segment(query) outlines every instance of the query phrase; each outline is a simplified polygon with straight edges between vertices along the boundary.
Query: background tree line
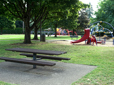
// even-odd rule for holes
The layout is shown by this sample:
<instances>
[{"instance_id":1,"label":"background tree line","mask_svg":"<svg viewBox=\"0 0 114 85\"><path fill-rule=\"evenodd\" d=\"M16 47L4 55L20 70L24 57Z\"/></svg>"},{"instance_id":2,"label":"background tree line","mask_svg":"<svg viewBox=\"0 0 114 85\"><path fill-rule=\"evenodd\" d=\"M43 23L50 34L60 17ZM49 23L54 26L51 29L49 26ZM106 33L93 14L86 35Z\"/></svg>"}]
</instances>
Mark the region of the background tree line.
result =
<instances>
[{"instance_id":1,"label":"background tree line","mask_svg":"<svg viewBox=\"0 0 114 85\"><path fill-rule=\"evenodd\" d=\"M95 16L97 16L95 18L91 19L91 23L98 21L104 21L110 23L114 28L114 0L103 0L99 2L98 7L98 11L95 12ZM113 30L110 26L104 23L101 24L101 25L106 28L112 30Z\"/></svg>"},{"instance_id":2,"label":"background tree line","mask_svg":"<svg viewBox=\"0 0 114 85\"><path fill-rule=\"evenodd\" d=\"M25 34L24 43L31 43L30 32L34 29L36 33L38 29L42 26L43 26L44 21L45 23L50 22L53 23L54 27L55 25L55 29L58 25L58 23L62 21L63 19L67 21L71 20L73 20L68 23L75 24L72 28L77 26L77 22L75 22L77 19L78 15L78 11L82 8L86 6L88 6L84 4L78 0L55 0L57 1L53 0L31 0L33 1L29 0L1 0L0 3L0 11L2 11L1 15L3 15L7 17L9 17L16 20L18 19L19 20L24 21L25 29ZM66 25L62 25L60 26L64 26ZM47 19L47 22L46 21ZM74 23L71 23L72 22Z\"/></svg>"}]
</instances>

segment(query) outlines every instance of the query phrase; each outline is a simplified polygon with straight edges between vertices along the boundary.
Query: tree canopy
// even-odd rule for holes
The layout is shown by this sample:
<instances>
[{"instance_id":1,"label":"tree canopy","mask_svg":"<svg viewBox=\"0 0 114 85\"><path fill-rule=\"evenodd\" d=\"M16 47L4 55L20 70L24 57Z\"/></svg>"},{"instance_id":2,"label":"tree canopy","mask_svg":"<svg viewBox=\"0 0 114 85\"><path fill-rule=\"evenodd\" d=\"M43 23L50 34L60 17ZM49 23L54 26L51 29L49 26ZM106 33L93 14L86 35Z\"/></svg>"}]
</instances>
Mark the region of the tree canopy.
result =
<instances>
[{"instance_id":1,"label":"tree canopy","mask_svg":"<svg viewBox=\"0 0 114 85\"><path fill-rule=\"evenodd\" d=\"M82 30L88 27L90 19L89 20L88 15L86 11L86 8L83 9L79 11L78 23L79 25L77 30Z\"/></svg>"},{"instance_id":2,"label":"tree canopy","mask_svg":"<svg viewBox=\"0 0 114 85\"><path fill-rule=\"evenodd\" d=\"M36 24L40 23L40 21L44 20L48 15L52 16L56 15L54 16L58 15L58 13L62 12L66 10L67 10L75 5L80 0L1 0L0 3L0 7L4 9L0 9L1 10L7 14L11 15L12 16L17 19L19 19L23 21L24 21L25 27L25 36L24 43L31 43L30 32L36 25ZM32 22L32 26L31 24Z\"/></svg>"},{"instance_id":3,"label":"tree canopy","mask_svg":"<svg viewBox=\"0 0 114 85\"><path fill-rule=\"evenodd\" d=\"M56 25L53 27L57 28L55 27L61 27L65 29L71 29L69 30L77 29L77 26L80 24L77 23L78 21L79 14L77 13L81 10L79 9L85 8L90 6L87 4L85 4L80 1L75 4L75 5L68 9L63 12L59 13L58 16L55 17L57 18L53 17L48 21L52 21L50 22L52 25Z\"/></svg>"},{"instance_id":4,"label":"tree canopy","mask_svg":"<svg viewBox=\"0 0 114 85\"><path fill-rule=\"evenodd\" d=\"M102 0L99 4L98 8L99 8L97 12L95 12L96 18L95 20L98 21L105 21L109 23L113 26L114 26L114 0ZM106 24L102 25L106 27L104 28L109 28L110 30L110 26L108 25L104 25Z\"/></svg>"},{"instance_id":5,"label":"tree canopy","mask_svg":"<svg viewBox=\"0 0 114 85\"><path fill-rule=\"evenodd\" d=\"M0 17L0 23L1 35L2 33L3 28L5 28L14 29L15 27L15 21L5 18L7 17L1 16Z\"/></svg>"},{"instance_id":6,"label":"tree canopy","mask_svg":"<svg viewBox=\"0 0 114 85\"><path fill-rule=\"evenodd\" d=\"M93 8L91 3L89 3L90 7L86 9L86 12L88 16L88 18L94 18L92 17L93 13Z\"/></svg>"}]
</instances>

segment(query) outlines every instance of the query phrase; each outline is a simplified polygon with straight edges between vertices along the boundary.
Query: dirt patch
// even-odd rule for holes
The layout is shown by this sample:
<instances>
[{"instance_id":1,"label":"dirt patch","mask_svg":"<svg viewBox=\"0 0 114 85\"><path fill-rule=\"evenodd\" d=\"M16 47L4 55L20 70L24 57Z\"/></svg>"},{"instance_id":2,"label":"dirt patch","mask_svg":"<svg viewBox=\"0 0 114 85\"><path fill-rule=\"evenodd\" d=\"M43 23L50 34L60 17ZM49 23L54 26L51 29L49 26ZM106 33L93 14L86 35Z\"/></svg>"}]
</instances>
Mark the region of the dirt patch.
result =
<instances>
[{"instance_id":1,"label":"dirt patch","mask_svg":"<svg viewBox=\"0 0 114 85\"><path fill-rule=\"evenodd\" d=\"M65 40L67 41L57 40L55 41L50 42L52 43L65 45L72 45L70 42L70 41Z\"/></svg>"},{"instance_id":2,"label":"dirt patch","mask_svg":"<svg viewBox=\"0 0 114 85\"><path fill-rule=\"evenodd\" d=\"M63 40L65 41L59 40L55 40L57 41L51 41L50 43L60 44L65 45L85 45L89 46L91 45L85 44L85 41L78 43L71 44L71 42L70 44L71 40ZM94 42L94 45L92 43L91 46L100 46L109 47L114 47L112 40L108 40L108 42L107 40L105 44L98 44L96 45Z\"/></svg>"}]
</instances>

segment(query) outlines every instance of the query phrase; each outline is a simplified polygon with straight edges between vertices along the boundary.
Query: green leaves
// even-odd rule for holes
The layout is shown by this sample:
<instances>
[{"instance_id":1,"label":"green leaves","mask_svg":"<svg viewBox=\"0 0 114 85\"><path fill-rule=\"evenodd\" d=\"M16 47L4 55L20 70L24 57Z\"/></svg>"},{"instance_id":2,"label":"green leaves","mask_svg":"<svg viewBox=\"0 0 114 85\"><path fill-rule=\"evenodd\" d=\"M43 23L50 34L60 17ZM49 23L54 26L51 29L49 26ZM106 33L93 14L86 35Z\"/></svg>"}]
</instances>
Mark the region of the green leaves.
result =
<instances>
[{"instance_id":1,"label":"green leaves","mask_svg":"<svg viewBox=\"0 0 114 85\"><path fill-rule=\"evenodd\" d=\"M6 17L0 16L0 25L1 33L2 35L2 31L5 27L6 28L14 29L15 27L15 22L12 20L7 19Z\"/></svg>"},{"instance_id":2,"label":"green leaves","mask_svg":"<svg viewBox=\"0 0 114 85\"><path fill-rule=\"evenodd\" d=\"M109 23L114 26L114 19L113 21L114 15L114 1L112 0L104 0L99 3L99 8L97 12L95 12L97 22L98 21L105 21ZM105 28L111 29L113 29L109 27L111 26L103 25Z\"/></svg>"},{"instance_id":3,"label":"green leaves","mask_svg":"<svg viewBox=\"0 0 114 85\"><path fill-rule=\"evenodd\" d=\"M53 24L58 24L58 27L62 27L66 29L75 29L76 28L78 24L77 25L78 11L82 8L88 6L84 4L83 3L78 1L79 0L62 0L62 2L61 0L59 4L62 3L61 5L57 5L58 8L58 6L61 7L57 10L51 11L49 13L49 17L51 17L51 22L55 23ZM55 2L54 0L53 2Z\"/></svg>"},{"instance_id":4,"label":"green leaves","mask_svg":"<svg viewBox=\"0 0 114 85\"><path fill-rule=\"evenodd\" d=\"M14 28L14 22L13 21L6 18L7 17L0 16L0 28Z\"/></svg>"},{"instance_id":5,"label":"green leaves","mask_svg":"<svg viewBox=\"0 0 114 85\"><path fill-rule=\"evenodd\" d=\"M79 2L79 0L1 0L0 2L0 6L4 9L0 9L0 11L3 10L7 15L16 19L20 19L20 20L24 21L25 27L26 30L25 29L25 34L27 34L26 31L28 32L32 30L36 26L40 24L41 21L42 23L47 19L51 20L50 21L51 23L51 21L55 24L61 23L59 26L62 26L67 27L67 26L72 29L73 29L77 26L77 22L76 22L78 14L77 16L77 14L79 10L83 7L84 7L83 3ZM66 21L68 23L66 24L65 24L62 22ZM49 23L49 21L47 20L48 22L46 23ZM33 23L32 25L30 24ZM40 27L39 25L38 27Z\"/></svg>"}]
</instances>

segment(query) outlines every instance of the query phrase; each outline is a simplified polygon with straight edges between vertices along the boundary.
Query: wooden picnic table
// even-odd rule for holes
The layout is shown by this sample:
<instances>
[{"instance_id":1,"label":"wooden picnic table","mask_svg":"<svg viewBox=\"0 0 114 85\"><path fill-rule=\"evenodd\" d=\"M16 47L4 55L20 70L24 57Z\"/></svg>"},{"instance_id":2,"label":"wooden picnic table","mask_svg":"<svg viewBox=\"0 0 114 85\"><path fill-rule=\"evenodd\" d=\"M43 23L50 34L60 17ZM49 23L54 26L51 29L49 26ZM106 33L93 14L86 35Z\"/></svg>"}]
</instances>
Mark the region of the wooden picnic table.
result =
<instances>
[{"instance_id":1,"label":"wooden picnic table","mask_svg":"<svg viewBox=\"0 0 114 85\"><path fill-rule=\"evenodd\" d=\"M31 56L33 57L33 61L29 62L31 61L24 62L24 60L20 59L22 60L10 59L8 57L8 60L5 56L5 58L0 58L0 59L8 61L17 62L22 63L33 64L33 68L36 68L37 62L35 61L38 59L36 59L38 56L43 57L46 59L47 58L48 59L49 57L49 59L53 59L58 60L56 59L61 60L70 60L70 58L64 58L58 57L60 58L54 57L50 57L49 55L48 58L46 57L48 56L43 56L37 55L35 54L39 54L52 55L59 55L67 53L68 52L61 51L57 51L43 50L34 49L24 48L12 48L8 49L4 49L8 51L19 52L28 53L32 53L32 55L30 54L22 54L20 55ZM41 61L41 64L38 63L39 65L43 65L44 66L45 65L55 65L55 63L48 63L46 64L44 61L43 64L42 63Z\"/></svg>"},{"instance_id":2,"label":"wooden picnic table","mask_svg":"<svg viewBox=\"0 0 114 85\"><path fill-rule=\"evenodd\" d=\"M63 54L68 52L58 51L43 50L34 49L24 48L11 48L9 49L4 49L10 51L21 52L30 53L41 54L54 55L58 55Z\"/></svg>"}]
</instances>

